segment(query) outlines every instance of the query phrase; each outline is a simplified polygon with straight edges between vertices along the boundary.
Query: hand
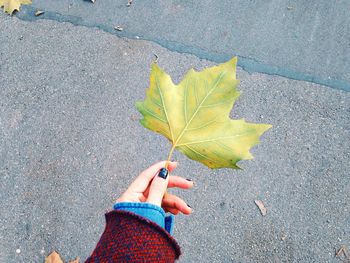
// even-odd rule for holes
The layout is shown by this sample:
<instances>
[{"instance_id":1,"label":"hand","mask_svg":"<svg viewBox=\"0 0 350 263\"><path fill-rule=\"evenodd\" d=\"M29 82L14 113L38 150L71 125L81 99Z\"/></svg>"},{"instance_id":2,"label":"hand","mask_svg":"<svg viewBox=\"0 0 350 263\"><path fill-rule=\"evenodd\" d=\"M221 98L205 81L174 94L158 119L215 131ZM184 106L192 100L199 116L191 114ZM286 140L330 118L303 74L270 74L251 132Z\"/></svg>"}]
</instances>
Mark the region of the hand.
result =
<instances>
[{"instance_id":1,"label":"hand","mask_svg":"<svg viewBox=\"0 0 350 263\"><path fill-rule=\"evenodd\" d=\"M158 175L161 169L165 167L167 161L163 161L157 163L140 173L140 174L124 193L118 198L116 202L147 202L162 207L167 212L169 212L175 215L181 212L184 214L189 214L193 211L186 203L184 200L175 195L170 194L166 192L167 188L178 187L178 188L187 189L193 187L193 182L178 176L169 175L164 179ZM176 168L178 162L169 162L168 171L171 172Z\"/></svg>"}]
</instances>

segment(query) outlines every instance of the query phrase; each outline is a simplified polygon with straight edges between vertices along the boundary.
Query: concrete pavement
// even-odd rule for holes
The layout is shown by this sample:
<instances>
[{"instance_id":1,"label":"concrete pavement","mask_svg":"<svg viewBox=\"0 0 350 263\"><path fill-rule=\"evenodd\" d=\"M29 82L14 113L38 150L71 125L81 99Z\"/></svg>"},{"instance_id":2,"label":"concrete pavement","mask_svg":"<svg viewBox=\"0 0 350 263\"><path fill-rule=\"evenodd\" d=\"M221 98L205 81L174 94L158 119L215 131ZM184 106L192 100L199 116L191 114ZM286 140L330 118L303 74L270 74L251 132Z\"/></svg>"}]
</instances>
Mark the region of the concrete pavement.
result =
<instances>
[{"instance_id":1,"label":"concrete pavement","mask_svg":"<svg viewBox=\"0 0 350 263\"><path fill-rule=\"evenodd\" d=\"M0 14L0 173L1 177L0 200L0 262L41 262L51 250L56 249L68 260L79 256L84 260L93 249L104 227L103 213L112 206L113 201L140 171L156 161L166 158L169 148L167 141L160 136L145 129L135 120L139 116L134 105L135 101L144 99L150 67L156 53L159 57L159 64L178 82L190 66L199 69L216 63L201 59L194 55L174 52L149 41L121 38L97 28L50 20L26 21ZM262 144L253 149L255 160L242 162L243 171L229 170L211 170L186 158L178 153L174 157L181 163L176 173L195 180L196 188L187 192L178 192L195 210L192 216L177 216L175 236L184 251L180 262L340 262L333 254L342 245L350 246L350 181L349 177L350 143L350 93L313 83L257 73L250 74L239 67L237 75L241 82L239 89L242 93L232 113L232 118L244 118L248 121L270 123L275 126L262 137ZM269 211L263 218L253 202L257 199L263 200Z\"/></svg>"},{"instance_id":2,"label":"concrete pavement","mask_svg":"<svg viewBox=\"0 0 350 263\"><path fill-rule=\"evenodd\" d=\"M313 1L303 0L293 1L281 0L261 1L257 0L247 1L243 0L235 1L228 0L214 1L162 1L156 0L134 1L130 8L126 6L127 0L111 0L97 1L93 5L89 1L75 0L35 0L33 5L24 7L18 16L25 20L47 19L70 22L76 25L83 25L89 27L97 27L105 31L130 38L139 38L156 43L172 51L188 54L192 54L202 59L218 62L226 61L233 55L240 56L239 65L249 72L259 72L267 74L279 75L293 79L308 81L336 88L350 91L350 20L348 13L350 6L350 1ZM34 14L37 9L47 11L44 15L35 18ZM115 32L114 27L118 25L122 26L124 30L120 32Z\"/></svg>"}]
</instances>

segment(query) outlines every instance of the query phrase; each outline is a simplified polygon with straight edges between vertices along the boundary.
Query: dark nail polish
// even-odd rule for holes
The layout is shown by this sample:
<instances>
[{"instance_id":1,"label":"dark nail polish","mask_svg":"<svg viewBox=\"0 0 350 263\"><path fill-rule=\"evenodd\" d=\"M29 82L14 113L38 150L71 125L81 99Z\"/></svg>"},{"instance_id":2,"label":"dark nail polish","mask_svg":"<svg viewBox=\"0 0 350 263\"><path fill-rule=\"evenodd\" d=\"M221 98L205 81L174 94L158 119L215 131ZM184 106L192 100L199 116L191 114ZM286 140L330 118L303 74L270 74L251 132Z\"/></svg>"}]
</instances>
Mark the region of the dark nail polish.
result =
<instances>
[{"instance_id":1,"label":"dark nail polish","mask_svg":"<svg viewBox=\"0 0 350 263\"><path fill-rule=\"evenodd\" d=\"M168 170L165 168L161 168L163 169L160 169L158 176L164 179L166 179L168 175Z\"/></svg>"},{"instance_id":2,"label":"dark nail polish","mask_svg":"<svg viewBox=\"0 0 350 263\"><path fill-rule=\"evenodd\" d=\"M193 208L188 204L186 205L190 208Z\"/></svg>"},{"instance_id":3,"label":"dark nail polish","mask_svg":"<svg viewBox=\"0 0 350 263\"><path fill-rule=\"evenodd\" d=\"M192 179L185 178L187 179L185 180L192 182Z\"/></svg>"}]
</instances>

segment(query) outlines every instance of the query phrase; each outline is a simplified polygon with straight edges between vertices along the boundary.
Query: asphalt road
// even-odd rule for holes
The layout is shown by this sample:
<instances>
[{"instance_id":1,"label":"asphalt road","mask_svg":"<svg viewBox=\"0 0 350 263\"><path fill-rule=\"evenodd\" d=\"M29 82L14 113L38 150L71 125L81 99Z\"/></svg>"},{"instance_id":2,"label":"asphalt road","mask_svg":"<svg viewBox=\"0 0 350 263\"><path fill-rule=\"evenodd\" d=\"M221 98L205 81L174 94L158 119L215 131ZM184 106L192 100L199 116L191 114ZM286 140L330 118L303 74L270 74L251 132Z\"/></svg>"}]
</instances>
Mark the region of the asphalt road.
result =
<instances>
[{"instance_id":1,"label":"asphalt road","mask_svg":"<svg viewBox=\"0 0 350 263\"><path fill-rule=\"evenodd\" d=\"M233 54L240 56L239 65L250 72L259 72L284 76L289 78L308 81L336 88L350 91L350 18L348 14L350 7L350 1L318 1L300 0L296 1L280 0L261 1L257 0L185 1L177 0L169 1L149 0L145 1L135 0L130 7L126 6L127 0L97 0L94 5L90 1L74 0L35 0L32 6L25 6L19 16L23 19L32 20L45 18L60 21L67 21L77 25L82 25L90 27L97 27L108 32L115 33L114 27L118 25L123 27L123 31L116 34L130 38L140 38L154 42L172 51L188 54L192 54L202 59L218 62L227 61ZM36 9L47 11L43 16L36 18L34 14Z\"/></svg>"},{"instance_id":2,"label":"asphalt road","mask_svg":"<svg viewBox=\"0 0 350 263\"><path fill-rule=\"evenodd\" d=\"M165 159L170 148L166 140L142 127L137 121L138 115L134 102L144 98L149 76L150 64L154 59L154 52L159 58L159 64L178 82L190 67L199 69L216 63L187 53L174 52L151 41L122 38L98 28L50 20L28 21L0 14L0 240L0 262L41 262L51 250L56 249L68 260L80 256L83 261L91 252L104 228L104 212L111 208L113 201L139 172L154 162ZM181 163L176 173L195 180L196 187L188 192L178 192L194 209L192 216L178 216L176 220L175 236L183 250L181 262L341 262L334 252L343 245L350 247L350 93L313 83L259 73L249 73L239 67L237 75L241 82L239 89L242 93L232 113L232 118L243 118L252 122L270 123L274 126L262 137L262 143L253 149L254 160L241 162L242 171L224 169L211 170L190 160L178 153L173 157ZM256 199L262 200L268 209L267 215L263 218L254 203ZM341 73L340 67L332 65L329 72Z\"/></svg>"}]
</instances>

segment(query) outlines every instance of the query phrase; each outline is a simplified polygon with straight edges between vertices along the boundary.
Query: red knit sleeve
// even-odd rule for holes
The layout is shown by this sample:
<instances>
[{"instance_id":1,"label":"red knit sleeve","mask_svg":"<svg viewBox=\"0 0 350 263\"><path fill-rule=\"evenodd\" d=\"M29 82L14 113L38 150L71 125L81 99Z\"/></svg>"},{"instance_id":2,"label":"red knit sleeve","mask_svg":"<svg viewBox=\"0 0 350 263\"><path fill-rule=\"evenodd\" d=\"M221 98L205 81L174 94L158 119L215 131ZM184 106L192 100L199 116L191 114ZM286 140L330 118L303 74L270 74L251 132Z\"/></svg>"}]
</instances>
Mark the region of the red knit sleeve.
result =
<instances>
[{"instance_id":1,"label":"red knit sleeve","mask_svg":"<svg viewBox=\"0 0 350 263\"><path fill-rule=\"evenodd\" d=\"M125 262L131 262L135 263L142 262L174 262L181 254L180 249L177 243L163 228L151 221L128 211L115 210L106 214L106 227L96 247L91 256L87 259L86 263Z\"/></svg>"}]
</instances>

